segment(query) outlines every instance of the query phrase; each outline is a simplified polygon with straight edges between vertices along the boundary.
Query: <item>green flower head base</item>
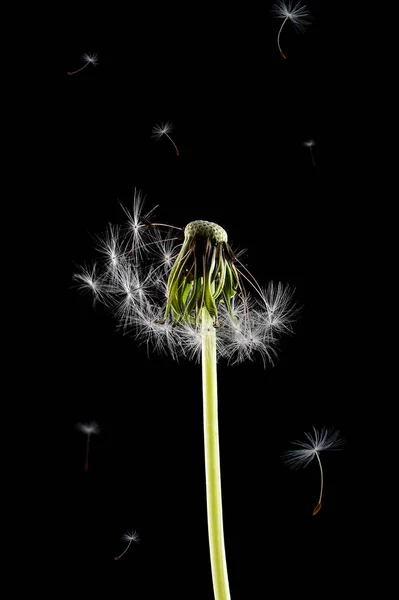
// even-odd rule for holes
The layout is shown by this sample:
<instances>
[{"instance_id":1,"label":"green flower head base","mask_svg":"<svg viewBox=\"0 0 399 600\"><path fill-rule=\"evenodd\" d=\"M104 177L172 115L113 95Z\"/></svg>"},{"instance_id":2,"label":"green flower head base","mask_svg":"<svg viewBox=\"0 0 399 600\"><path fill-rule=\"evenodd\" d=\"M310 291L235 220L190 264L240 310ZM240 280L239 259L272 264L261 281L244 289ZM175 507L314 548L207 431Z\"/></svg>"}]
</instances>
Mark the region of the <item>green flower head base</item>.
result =
<instances>
[{"instance_id":1,"label":"green flower head base","mask_svg":"<svg viewBox=\"0 0 399 600\"><path fill-rule=\"evenodd\" d=\"M230 314L232 314L232 299L240 287L239 278L237 271L233 263L234 257L233 253L227 242L228 238L225 230L217 224L201 220L196 220L188 224L184 230L184 242L168 278L167 289L168 300L165 312L165 320L171 312L174 323L193 323L199 325L205 307L213 321L215 327L219 327L218 318L218 305L222 301Z\"/></svg>"}]
</instances>

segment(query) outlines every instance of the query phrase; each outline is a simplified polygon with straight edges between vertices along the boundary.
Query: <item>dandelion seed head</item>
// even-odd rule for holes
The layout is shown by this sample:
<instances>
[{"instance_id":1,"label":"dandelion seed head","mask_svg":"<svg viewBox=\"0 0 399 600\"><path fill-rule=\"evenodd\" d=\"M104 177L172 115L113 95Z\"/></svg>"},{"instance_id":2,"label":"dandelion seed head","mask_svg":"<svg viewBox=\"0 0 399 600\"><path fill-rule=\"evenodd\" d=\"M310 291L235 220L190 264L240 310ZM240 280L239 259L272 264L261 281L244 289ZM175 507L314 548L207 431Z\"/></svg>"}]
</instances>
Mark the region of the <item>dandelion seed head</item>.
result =
<instances>
[{"instance_id":1,"label":"dandelion seed head","mask_svg":"<svg viewBox=\"0 0 399 600\"><path fill-rule=\"evenodd\" d=\"M311 18L311 14L301 1L295 3L290 0L287 3L283 0L277 0L272 8L272 12L276 18L286 19L290 20L292 24L299 32L303 31L310 22Z\"/></svg>"},{"instance_id":2,"label":"dandelion seed head","mask_svg":"<svg viewBox=\"0 0 399 600\"><path fill-rule=\"evenodd\" d=\"M88 435L94 434L98 434L102 431L99 425L96 421L92 421L88 423L84 423L80 422L76 424L76 428L80 431Z\"/></svg>"},{"instance_id":3,"label":"dandelion seed head","mask_svg":"<svg viewBox=\"0 0 399 600\"><path fill-rule=\"evenodd\" d=\"M167 123L162 123L159 125L155 125L152 129L152 137L159 139L164 135L169 134L173 129L173 124L169 121L165 122Z\"/></svg>"},{"instance_id":4,"label":"dandelion seed head","mask_svg":"<svg viewBox=\"0 0 399 600\"><path fill-rule=\"evenodd\" d=\"M293 469L301 467L306 467L318 453L327 450L331 450L340 449L344 443L339 431L332 428L323 427L318 429L314 426L312 432L305 433L306 441L297 440L291 443L299 447L298 448L289 450L283 453L281 457L284 463L289 467Z\"/></svg>"},{"instance_id":5,"label":"dandelion seed head","mask_svg":"<svg viewBox=\"0 0 399 600\"><path fill-rule=\"evenodd\" d=\"M96 297L109 306L124 333L131 332L136 340L150 350L168 354L174 359L200 360L204 338L208 335L216 336L217 359L225 359L228 364L236 364L260 356L265 364L273 362L276 356L280 334L290 332L295 313L293 298L293 289L280 283L261 288L254 280L228 244L227 232L216 223L199 220L188 223L184 229L184 240L166 225L153 223L149 220L154 208L143 217L143 199L141 193L135 190L132 213L123 208L128 222L121 226L108 225L104 235L97 237L97 250L102 257L91 270L85 267L74 277L82 288L91 290ZM203 323L204 309L209 314L212 324L208 332ZM251 293L246 289L245 283L252 284Z\"/></svg>"},{"instance_id":6,"label":"dandelion seed head","mask_svg":"<svg viewBox=\"0 0 399 600\"><path fill-rule=\"evenodd\" d=\"M90 63L94 65L98 64L98 55L96 54L83 54L82 59L85 61Z\"/></svg>"},{"instance_id":7,"label":"dandelion seed head","mask_svg":"<svg viewBox=\"0 0 399 600\"><path fill-rule=\"evenodd\" d=\"M303 142L302 144L303 146L311 148L312 147L315 145L316 145L316 143L314 139L310 139L308 140Z\"/></svg>"},{"instance_id":8,"label":"dandelion seed head","mask_svg":"<svg viewBox=\"0 0 399 600\"><path fill-rule=\"evenodd\" d=\"M128 532L130 531L128 531L124 534L123 534L121 538L123 541L132 542L132 541L138 543L140 540L140 538L137 532L135 531Z\"/></svg>"}]
</instances>

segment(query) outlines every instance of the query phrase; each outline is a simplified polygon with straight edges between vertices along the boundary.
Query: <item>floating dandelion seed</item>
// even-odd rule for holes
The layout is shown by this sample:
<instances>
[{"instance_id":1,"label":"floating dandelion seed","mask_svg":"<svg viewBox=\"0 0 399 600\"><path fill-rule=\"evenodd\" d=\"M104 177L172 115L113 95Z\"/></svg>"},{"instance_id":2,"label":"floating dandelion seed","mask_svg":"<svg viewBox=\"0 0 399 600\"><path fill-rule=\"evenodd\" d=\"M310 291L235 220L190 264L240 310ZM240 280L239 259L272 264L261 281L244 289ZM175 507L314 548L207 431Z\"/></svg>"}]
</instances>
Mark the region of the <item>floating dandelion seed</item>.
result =
<instances>
[{"instance_id":1,"label":"floating dandelion seed","mask_svg":"<svg viewBox=\"0 0 399 600\"><path fill-rule=\"evenodd\" d=\"M309 148L311 154L311 158L313 167L317 166L316 165L314 157L313 149L312 149L316 144L316 142L312 139L308 139L310 140L305 141L302 145Z\"/></svg>"},{"instance_id":2,"label":"floating dandelion seed","mask_svg":"<svg viewBox=\"0 0 399 600\"><path fill-rule=\"evenodd\" d=\"M308 24L310 23L311 16L309 12L300 0L297 3L293 4L292 0L288 0L288 4L282 0L277 0L272 10L276 18L282 18L283 22L279 30L277 37L277 43L280 54L285 59L287 59L281 48L280 43L280 38L281 32L287 20L290 20L294 28L299 32L303 32Z\"/></svg>"},{"instance_id":3,"label":"floating dandelion seed","mask_svg":"<svg viewBox=\"0 0 399 600\"><path fill-rule=\"evenodd\" d=\"M85 461L84 466L86 473L88 470L88 466L90 440L92 434L98 435L101 430L97 422L93 421L89 423L79 423L75 426L78 430L87 435L86 449L85 454Z\"/></svg>"},{"instance_id":4,"label":"floating dandelion seed","mask_svg":"<svg viewBox=\"0 0 399 600\"><path fill-rule=\"evenodd\" d=\"M83 60L86 61L84 65L79 69L75 71L66 73L69 75L73 75L81 71L85 68L90 64L94 64L92 65L95 66L99 63L98 62L97 54L91 54L93 55L88 54L84 54L82 57Z\"/></svg>"},{"instance_id":5,"label":"floating dandelion seed","mask_svg":"<svg viewBox=\"0 0 399 600\"><path fill-rule=\"evenodd\" d=\"M134 194L133 219L128 215L128 227L108 227L103 246L99 246L102 256L96 267L103 273L87 283L99 299L111 306L122 330L131 330L138 341L160 352L167 352L175 361L182 357L202 362L203 415L208 533L215 600L227 600L230 596L224 544L217 407L217 360L224 359L231 365L260 356L265 365L276 357L276 345L281 334L292 332L291 326L297 311L293 302L293 289L280 283L261 287L243 264L228 242L227 232L218 224L201 220L192 221L182 228L149 221L148 215L141 217L143 206L140 194ZM131 222L140 235L131 237ZM85 266L84 274L90 273Z\"/></svg>"},{"instance_id":6,"label":"floating dandelion seed","mask_svg":"<svg viewBox=\"0 0 399 600\"><path fill-rule=\"evenodd\" d=\"M339 449L345 443L339 431L332 428L322 427L319 431L313 426L313 433L305 433L305 437L309 440L304 442L300 441L291 442L300 448L286 451L281 455L284 462L289 468L294 469L301 467L305 467L316 457L318 462L321 476L321 480L319 500L314 509L312 514L315 515L320 511L322 505L323 483L323 471L319 453L325 450Z\"/></svg>"},{"instance_id":7,"label":"floating dandelion seed","mask_svg":"<svg viewBox=\"0 0 399 600\"><path fill-rule=\"evenodd\" d=\"M173 129L173 125L169 122L164 123L166 124L161 123L161 125L157 125L153 127L152 132L152 137L156 138L157 140L161 139L164 135L168 138L173 145L175 149L177 157L180 154L178 149L175 143L171 137L169 135L169 131L170 133Z\"/></svg>"},{"instance_id":8,"label":"floating dandelion seed","mask_svg":"<svg viewBox=\"0 0 399 600\"><path fill-rule=\"evenodd\" d=\"M132 542L134 542L139 543L140 539L138 534L134 531L130 532L128 532L122 536L121 540L128 542L128 544L124 551L119 555L114 558L114 560L118 560L126 553L130 546Z\"/></svg>"}]
</instances>

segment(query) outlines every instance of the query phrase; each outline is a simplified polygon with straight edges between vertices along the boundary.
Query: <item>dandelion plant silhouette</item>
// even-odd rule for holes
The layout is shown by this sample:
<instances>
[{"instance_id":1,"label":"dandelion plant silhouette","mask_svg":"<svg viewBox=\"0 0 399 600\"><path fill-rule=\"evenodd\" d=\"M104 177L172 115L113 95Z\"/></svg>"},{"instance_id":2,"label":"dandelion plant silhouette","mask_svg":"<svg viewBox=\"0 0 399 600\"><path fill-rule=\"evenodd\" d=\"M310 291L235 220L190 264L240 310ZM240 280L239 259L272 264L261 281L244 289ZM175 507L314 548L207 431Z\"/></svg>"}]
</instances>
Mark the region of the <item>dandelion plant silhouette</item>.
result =
<instances>
[{"instance_id":1,"label":"dandelion plant silhouette","mask_svg":"<svg viewBox=\"0 0 399 600\"><path fill-rule=\"evenodd\" d=\"M130 546L132 542L134 542L138 543L140 540L139 535L134 531L130 532L128 532L122 536L122 540L128 542L128 544L124 551L119 555L115 556L114 560L118 560L126 553Z\"/></svg>"},{"instance_id":2,"label":"dandelion plant silhouette","mask_svg":"<svg viewBox=\"0 0 399 600\"><path fill-rule=\"evenodd\" d=\"M121 329L132 331L138 341L160 352L165 352L176 360L182 357L202 362L203 419L205 451L206 496L211 565L215 600L227 600L230 596L224 544L223 527L218 422L217 363L221 359L232 365L260 356L265 366L277 356L276 347L281 334L291 332L297 310L293 301L294 290L279 283L261 287L242 263L229 244L227 232L218 224L202 220L192 221L183 228L155 222L151 211L142 217L143 200L141 194L135 192L132 215L124 208L128 218L126 226L109 226L106 235L98 244L101 255L99 262L90 271L86 267L74 277L78 287L85 290L92 289L97 300L102 301L113 310Z\"/></svg>"},{"instance_id":3,"label":"dandelion plant silhouette","mask_svg":"<svg viewBox=\"0 0 399 600\"><path fill-rule=\"evenodd\" d=\"M98 435L101 430L97 422L93 421L89 423L79 423L75 426L78 430L87 435L87 436L84 467L86 472L88 471L89 461L89 455L90 439L92 434Z\"/></svg>"},{"instance_id":4,"label":"dandelion plant silhouette","mask_svg":"<svg viewBox=\"0 0 399 600\"><path fill-rule=\"evenodd\" d=\"M311 17L310 13L300 0L294 4L293 4L292 0L288 0L288 4L283 0L278 0L272 8L272 12L276 18L284 19L278 32L277 41L278 48L282 58L287 59L281 48L280 43L280 36L283 28L288 19L291 22L293 26L298 32L302 33L310 22Z\"/></svg>"},{"instance_id":5,"label":"dandelion plant silhouette","mask_svg":"<svg viewBox=\"0 0 399 600\"><path fill-rule=\"evenodd\" d=\"M328 450L339 449L345 443L339 431L332 428L323 427L319 430L313 427L313 433L304 433L308 441L299 441L291 442L299 448L288 450L282 454L282 458L285 464L292 469L302 467L306 467L316 456L320 471L320 492L318 501L314 509L312 514L315 515L320 511L322 505L323 485L324 478L321 460L319 455L321 451Z\"/></svg>"},{"instance_id":6,"label":"dandelion plant silhouette","mask_svg":"<svg viewBox=\"0 0 399 600\"><path fill-rule=\"evenodd\" d=\"M179 151L175 143L169 134L173 129L173 126L171 122L166 122L165 124L161 123L161 125L157 125L153 127L152 132L152 137L158 140L160 139L164 136L166 136L173 145L175 149L176 155L179 156Z\"/></svg>"},{"instance_id":7,"label":"dandelion plant silhouette","mask_svg":"<svg viewBox=\"0 0 399 600\"><path fill-rule=\"evenodd\" d=\"M75 71L66 73L69 75L73 75L81 71L86 68L89 64L93 64L93 66L97 66L98 62L97 54L91 54L93 55L87 54L83 54L82 58L85 62L85 64L79 69Z\"/></svg>"},{"instance_id":8,"label":"dandelion plant silhouette","mask_svg":"<svg viewBox=\"0 0 399 600\"><path fill-rule=\"evenodd\" d=\"M316 165L314 157L313 149L312 149L316 144L316 143L313 139L309 139L301 144L305 147L308 147L310 151L312 163L312 166L315 167Z\"/></svg>"}]
</instances>

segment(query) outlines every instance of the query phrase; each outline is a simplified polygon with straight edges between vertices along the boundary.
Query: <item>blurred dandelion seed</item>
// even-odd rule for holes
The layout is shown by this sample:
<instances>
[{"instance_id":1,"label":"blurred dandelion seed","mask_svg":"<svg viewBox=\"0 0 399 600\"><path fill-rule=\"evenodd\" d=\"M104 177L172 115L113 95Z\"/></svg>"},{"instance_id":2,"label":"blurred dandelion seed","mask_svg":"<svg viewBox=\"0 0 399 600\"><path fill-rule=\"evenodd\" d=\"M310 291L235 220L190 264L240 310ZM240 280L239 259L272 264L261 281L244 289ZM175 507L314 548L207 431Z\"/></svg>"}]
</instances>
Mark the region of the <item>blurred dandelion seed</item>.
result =
<instances>
[{"instance_id":1,"label":"blurred dandelion seed","mask_svg":"<svg viewBox=\"0 0 399 600\"><path fill-rule=\"evenodd\" d=\"M319 454L322 451L340 449L344 442L339 431L332 428L323 427L319 430L313 427L313 433L304 433L308 441L296 441L291 443L299 447L298 448L286 451L282 455L282 460L289 468L294 469L305 467L316 457L319 466L321 478L319 499L314 509L312 514L315 515L320 511L322 505L323 483L324 479L322 466Z\"/></svg>"},{"instance_id":2,"label":"blurred dandelion seed","mask_svg":"<svg viewBox=\"0 0 399 600\"><path fill-rule=\"evenodd\" d=\"M308 147L310 151L312 163L312 166L315 167L316 165L314 157L313 148L316 144L316 143L313 139L309 139L301 144L305 147Z\"/></svg>"},{"instance_id":3,"label":"blurred dandelion seed","mask_svg":"<svg viewBox=\"0 0 399 600\"><path fill-rule=\"evenodd\" d=\"M82 273L75 275L85 288L90 287L98 298L112 308L123 331L131 330L138 341L160 352L167 352L175 361L182 357L202 363L203 416L208 533L215 600L227 600L230 596L224 544L217 407L217 360L222 357L231 365L260 356L265 367L277 355L276 347L281 334L293 332L291 326L296 317L297 310L293 301L294 289L279 283L261 287L240 259L228 242L227 232L218 224L201 220L192 221L183 228L152 222L147 215L142 217L143 204L141 194L134 193L133 218L128 215L128 227L109 226L102 244L97 247L101 254L101 277L84 266ZM134 231L139 232L132 240L132 222Z\"/></svg>"},{"instance_id":4,"label":"blurred dandelion seed","mask_svg":"<svg viewBox=\"0 0 399 600\"><path fill-rule=\"evenodd\" d=\"M84 54L82 57L83 60L86 61L84 65L79 69L75 71L71 72L67 72L68 75L73 75L81 71L85 68L90 64L94 64L92 65L95 66L98 64L98 55L96 54L91 54L93 55L88 54Z\"/></svg>"},{"instance_id":5,"label":"blurred dandelion seed","mask_svg":"<svg viewBox=\"0 0 399 600\"><path fill-rule=\"evenodd\" d=\"M83 433L87 435L86 447L85 454L85 461L84 466L86 473L88 470L89 462L89 453L90 439L92 434L98 435L102 431L97 422L93 421L87 423L80 423L80 422L76 424L76 428Z\"/></svg>"},{"instance_id":6,"label":"blurred dandelion seed","mask_svg":"<svg viewBox=\"0 0 399 600\"><path fill-rule=\"evenodd\" d=\"M277 0L272 9L272 12L276 18L284 19L277 36L277 45L282 58L287 59L281 48L280 43L280 38L281 32L287 20L290 20L293 26L298 32L302 33L310 22L311 17L310 13L300 0L294 4L291 0L286 3L284 0Z\"/></svg>"},{"instance_id":7,"label":"blurred dandelion seed","mask_svg":"<svg viewBox=\"0 0 399 600\"><path fill-rule=\"evenodd\" d=\"M161 125L157 125L153 127L152 132L152 137L153 137L158 140L162 138L165 135L173 145L175 149L177 157L180 154L178 149L175 143L169 134L173 129L173 127L172 123L168 121L164 124L165 123L161 123Z\"/></svg>"},{"instance_id":8,"label":"blurred dandelion seed","mask_svg":"<svg viewBox=\"0 0 399 600\"><path fill-rule=\"evenodd\" d=\"M123 535L121 539L124 541L128 542L128 544L124 551L119 555L114 557L114 560L118 560L126 553L130 546L132 542L134 542L139 543L140 539L138 534L134 531L130 532L128 531L127 533Z\"/></svg>"}]
</instances>

